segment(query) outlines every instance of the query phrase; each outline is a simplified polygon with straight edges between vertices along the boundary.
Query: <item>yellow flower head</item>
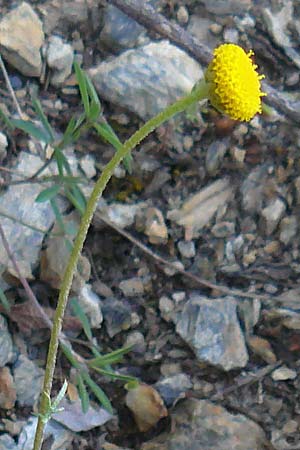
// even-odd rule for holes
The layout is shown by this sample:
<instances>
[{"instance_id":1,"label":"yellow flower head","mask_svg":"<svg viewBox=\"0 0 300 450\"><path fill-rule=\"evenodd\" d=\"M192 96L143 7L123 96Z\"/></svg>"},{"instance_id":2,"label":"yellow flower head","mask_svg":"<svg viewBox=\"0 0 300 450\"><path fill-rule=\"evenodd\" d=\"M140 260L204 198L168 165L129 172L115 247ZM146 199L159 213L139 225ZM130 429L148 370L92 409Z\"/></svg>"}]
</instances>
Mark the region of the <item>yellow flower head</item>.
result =
<instances>
[{"instance_id":1,"label":"yellow flower head","mask_svg":"<svg viewBox=\"0 0 300 450\"><path fill-rule=\"evenodd\" d=\"M267 95L261 91L260 81L265 75L259 75L256 71L257 66L253 63L251 58L253 52L246 53L239 45L230 44L223 44L214 50L214 56L206 72L205 78L209 86L209 98L212 104L215 108L236 120L248 121L252 119L255 114L262 112L261 97Z\"/></svg>"}]
</instances>

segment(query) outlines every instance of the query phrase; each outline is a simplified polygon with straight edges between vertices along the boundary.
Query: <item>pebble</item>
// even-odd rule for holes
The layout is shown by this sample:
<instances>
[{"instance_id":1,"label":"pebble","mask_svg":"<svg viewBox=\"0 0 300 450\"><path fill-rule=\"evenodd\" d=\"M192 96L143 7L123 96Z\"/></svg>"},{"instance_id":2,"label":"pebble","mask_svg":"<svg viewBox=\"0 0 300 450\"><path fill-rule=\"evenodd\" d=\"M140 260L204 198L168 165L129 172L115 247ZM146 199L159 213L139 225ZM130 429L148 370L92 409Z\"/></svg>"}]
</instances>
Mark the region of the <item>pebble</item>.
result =
<instances>
[{"instance_id":1,"label":"pebble","mask_svg":"<svg viewBox=\"0 0 300 450\"><path fill-rule=\"evenodd\" d=\"M146 213L145 233L149 238L149 242L153 244L165 244L168 239L168 232L162 212L156 208L149 208Z\"/></svg>"},{"instance_id":2,"label":"pebble","mask_svg":"<svg viewBox=\"0 0 300 450\"><path fill-rule=\"evenodd\" d=\"M253 421L241 414L232 414L222 407L207 400L188 399L178 403L172 413L171 418L171 423L174 424L171 431L166 431L155 437L141 446L141 450L180 450L184 449L189 450L200 449L206 450L210 449L217 450L261 450L265 448L271 447L262 428Z\"/></svg>"},{"instance_id":3,"label":"pebble","mask_svg":"<svg viewBox=\"0 0 300 450\"><path fill-rule=\"evenodd\" d=\"M180 25L185 25L188 23L189 19L189 13L186 7L182 5L178 8L177 15L176 13L177 20Z\"/></svg>"},{"instance_id":4,"label":"pebble","mask_svg":"<svg viewBox=\"0 0 300 450\"><path fill-rule=\"evenodd\" d=\"M11 362L13 358L13 345L11 336L8 330L7 322L5 318L1 315L0 316L0 350L1 348L0 357L0 367L4 367L7 363Z\"/></svg>"},{"instance_id":5,"label":"pebble","mask_svg":"<svg viewBox=\"0 0 300 450\"><path fill-rule=\"evenodd\" d=\"M193 241L184 241L182 240L178 242L178 249L182 256L186 258L192 258L196 255L195 242Z\"/></svg>"},{"instance_id":6,"label":"pebble","mask_svg":"<svg viewBox=\"0 0 300 450\"><path fill-rule=\"evenodd\" d=\"M191 90L196 82L201 78L203 73L199 64L176 46L165 40L151 43L136 49L126 51L115 57L101 63L88 71L100 95L109 101L130 110L144 119L152 117Z\"/></svg>"},{"instance_id":7,"label":"pebble","mask_svg":"<svg viewBox=\"0 0 300 450\"><path fill-rule=\"evenodd\" d=\"M239 40L239 34L237 29L233 28L226 28L224 31L223 36L224 34L224 41L228 43L233 43L237 44Z\"/></svg>"},{"instance_id":8,"label":"pebble","mask_svg":"<svg viewBox=\"0 0 300 450\"><path fill-rule=\"evenodd\" d=\"M78 293L77 299L79 304L88 318L92 329L94 328L98 329L102 327L101 326L103 319L100 303L100 299L97 294L93 292L92 287L88 284L84 284Z\"/></svg>"},{"instance_id":9,"label":"pebble","mask_svg":"<svg viewBox=\"0 0 300 450\"><path fill-rule=\"evenodd\" d=\"M235 234L235 224L234 222L222 221L224 222L219 222L217 223L213 226L211 231L214 236L218 238L222 238L229 237Z\"/></svg>"},{"instance_id":10,"label":"pebble","mask_svg":"<svg viewBox=\"0 0 300 450\"><path fill-rule=\"evenodd\" d=\"M44 42L44 38L43 25L38 16L28 2L23 2L3 17L0 23L0 41L1 51L5 59L23 75L35 77L39 77L42 69L42 62L40 50Z\"/></svg>"},{"instance_id":11,"label":"pebble","mask_svg":"<svg viewBox=\"0 0 300 450\"><path fill-rule=\"evenodd\" d=\"M61 37L53 35L49 39L46 55L48 65L52 69L50 79L50 83L54 86L59 86L63 84L67 78L71 74L74 55L73 47L69 44L65 43Z\"/></svg>"},{"instance_id":12,"label":"pebble","mask_svg":"<svg viewBox=\"0 0 300 450\"><path fill-rule=\"evenodd\" d=\"M280 220L283 216L285 212L286 208L285 203L279 198L278 198L271 200L268 205L268 206L262 209L261 214L265 222L265 231L268 236L270 236L275 230Z\"/></svg>"},{"instance_id":13,"label":"pebble","mask_svg":"<svg viewBox=\"0 0 300 450\"><path fill-rule=\"evenodd\" d=\"M209 146L206 153L206 169L210 176L211 175L215 175L220 167L224 158L226 152L228 148L228 143L224 141L214 140Z\"/></svg>"},{"instance_id":14,"label":"pebble","mask_svg":"<svg viewBox=\"0 0 300 450\"><path fill-rule=\"evenodd\" d=\"M34 406L38 400L42 386L44 371L40 368L35 365L35 363L23 355L20 355L17 360L13 367L13 374L17 396L17 401L20 406Z\"/></svg>"},{"instance_id":15,"label":"pebble","mask_svg":"<svg viewBox=\"0 0 300 450\"><path fill-rule=\"evenodd\" d=\"M297 372L294 370L287 368L289 367L283 366L276 369L272 372L271 376L274 381L281 381L294 380L297 376Z\"/></svg>"},{"instance_id":16,"label":"pebble","mask_svg":"<svg viewBox=\"0 0 300 450\"><path fill-rule=\"evenodd\" d=\"M283 218L280 224L280 231L279 240L286 245L290 244L293 239L296 235L298 230L298 219L294 216L289 216Z\"/></svg>"},{"instance_id":17,"label":"pebble","mask_svg":"<svg viewBox=\"0 0 300 450\"><path fill-rule=\"evenodd\" d=\"M101 309L103 314L105 327L110 338L113 338L114 336L122 331L128 330L132 324L131 319L131 310L129 306L124 301L120 301L114 298L107 298L101 302Z\"/></svg>"},{"instance_id":18,"label":"pebble","mask_svg":"<svg viewBox=\"0 0 300 450\"><path fill-rule=\"evenodd\" d=\"M80 160L80 166L84 173L88 179L91 179L95 177L97 173L95 166L95 160L91 155L87 154L82 158Z\"/></svg>"},{"instance_id":19,"label":"pebble","mask_svg":"<svg viewBox=\"0 0 300 450\"><path fill-rule=\"evenodd\" d=\"M119 288L120 288L124 296L129 297L131 297L140 296L144 294L144 285L141 278L135 277L129 279L121 281L119 284Z\"/></svg>"},{"instance_id":20,"label":"pebble","mask_svg":"<svg viewBox=\"0 0 300 450\"><path fill-rule=\"evenodd\" d=\"M6 135L4 133L0 132L0 161L2 161L6 158L7 154L7 151L8 143Z\"/></svg>"},{"instance_id":21,"label":"pebble","mask_svg":"<svg viewBox=\"0 0 300 450\"><path fill-rule=\"evenodd\" d=\"M243 335L237 315L237 303L235 299L230 297L225 297L218 299L211 299L195 294L185 303L182 311L177 316L175 320L176 326L176 332L181 336L184 341L188 343L195 353L196 357L200 362L219 367L226 371L245 367L248 361L248 355Z\"/></svg>"},{"instance_id":22,"label":"pebble","mask_svg":"<svg viewBox=\"0 0 300 450\"><path fill-rule=\"evenodd\" d=\"M235 15L245 13L248 11L252 4L252 0L202 0L203 5L204 4L207 11L217 15Z\"/></svg>"},{"instance_id":23,"label":"pebble","mask_svg":"<svg viewBox=\"0 0 300 450\"><path fill-rule=\"evenodd\" d=\"M159 300L159 309L164 320L168 321L167 322L171 321L174 311L174 304L171 299L166 296L162 296Z\"/></svg>"},{"instance_id":24,"label":"pebble","mask_svg":"<svg viewBox=\"0 0 300 450\"><path fill-rule=\"evenodd\" d=\"M134 204L128 204L116 203L107 204L103 199L99 201L97 209L98 209L100 213L105 215L109 221L121 228L125 228L130 226L134 223L137 213L141 211L147 204L141 202Z\"/></svg>"},{"instance_id":25,"label":"pebble","mask_svg":"<svg viewBox=\"0 0 300 450\"><path fill-rule=\"evenodd\" d=\"M146 343L144 335L141 332L137 331L131 331L126 338L126 340L124 346L132 346L132 348L131 352L137 353L140 354L144 354L146 350Z\"/></svg>"},{"instance_id":26,"label":"pebble","mask_svg":"<svg viewBox=\"0 0 300 450\"><path fill-rule=\"evenodd\" d=\"M189 376L183 373L178 373L178 374L162 379L164 380L158 381L155 385L155 387L160 394L164 401L167 407L171 406L180 398L184 397L185 392L192 388L192 384L191 380Z\"/></svg>"},{"instance_id":27,"label":"pebble","mask_svg":"<svg viewBox=\"0 0 300 450\"><path fill-rule=\"evenodd\" d=\"M4 368L0 368L0 408L9 410L13 408L15 404L16 398L16 391L13 378L11 374L10 369L7 367L2 367Z\"/></svg>"}]
</instances>

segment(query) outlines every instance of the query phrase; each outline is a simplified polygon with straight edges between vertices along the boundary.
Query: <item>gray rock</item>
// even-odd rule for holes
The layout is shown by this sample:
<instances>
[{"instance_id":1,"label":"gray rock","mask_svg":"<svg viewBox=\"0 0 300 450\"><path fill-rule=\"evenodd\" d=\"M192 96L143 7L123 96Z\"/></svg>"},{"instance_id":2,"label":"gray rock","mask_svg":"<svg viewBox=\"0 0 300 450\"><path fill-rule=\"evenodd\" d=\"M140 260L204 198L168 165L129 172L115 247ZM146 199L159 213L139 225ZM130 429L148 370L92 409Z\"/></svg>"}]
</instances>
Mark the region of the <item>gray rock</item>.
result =
<instances>
[{"instance_id":1,"label":"gray rock","mask_svg":"<svg viewBox=\"0 0 300 450\"><path fill-rule=\"evenodd\" d=\"M142 354L145 352L146 348L146 343L145 338L141 332L137 331L133 331L128 334L124 346L133 346L131 352Z\"/></svg>"},{"instance_id":2,"label":"gray rock","mask_svg":"<svg viewBox=\"0 0 300 450\"><path fill-rule=\"evenodd\" d=\"M0 355L0 367L4 367L7 363L11 362L13 357L13 345L11 336L8 330L7 323L6 319L1 315L0 316L0 350L1 348Z\"/></svg>"},{"instance_id":3,"label":"gray rock","mask_svg":"<svg viewBox=\"0 0 300 450\"><path fill-rule=\"evenodd\" d=\"M18 448L13 438L8 434L4 434L0 436L0 450L18 450Z\"/></svg>"},{"instance_id":4,"label":"gray rock","mask_svg":"<svg viewBox=\"0 0 300 450\"><path fill-rule=\"evenodd\" d=\"M42 386L43 377L44 371L40 368L35 365L35 363L23 355L19 355L18 359L13 368L13 374L17 396L17 401L20 406L32 406L35 404L39 397Z\"/></svg>"},{"instance_id":5,"label":"gray rock","mask_svg":"<svg viewBox=\"0 0 300 450\"><path fill-rule=\"evenodd\" d=\"M128 297L140 296L144 294L144 286L141 278L137 277L134 277L129 279L121 281L119 285L119 287L125 296Z\"/></svg>"},{"instance_id":6,"label":"gray rock","mask_svg":"<svg viewBox=\"0 0 300 450\"><path fill-rule=\"evenodd\" d=\"M102 198L98 204L97 209L101 215L103 215L111 222L121 228L129 227L134 223L136 215L139 212L146 206L146 203L142 202L134 204L129 204L115 203L107 204Z\"/></svg>"},{"instance_id":7,"label":"gray rock","mask_svg":"<svg viewBox=\"0 0 300 450\"><path fill-rule=\"evenodd\" d=\"M47 2L39 3L38 8L43 20L43 26L44 30L47 35L51 35L53 30L59 28L62 30L66 31L68 25L71 25L72 27L77 26L88 21L88 2L85 0L65 0L62 2ZM93 19L97 20L96 19L93 15Z\"/></svg>"},{"instance_id":8,"label":"gray rock","mask_svg":"<svg viewBox=\"0 0 300 450\"><path fill-rule=\"evenodd\" d=\"M195 38L201 42L205 42L206 45L211 49L215 48L219 42L219 37L215 35L211 32L214 22L212 19L204 17L195 14L190 17L190 20L187 28L188 32L192 34Z\"/></svg>"},{"instance_id":9,"label":"gray rock","mask_svg":"<svg viewBox=\"0 0 300 450\"><path fill-rule=\"evenodd\" d=\"M50 36L48 46L46 54L47 62L49 66L52 70L50 79L50 83L54 86L58 86L62 85L67 78L71 73L72 69L72 65L74 57L74 53L73 49L71 45L64 42L62 38L58 36Z\"/></svg>"},{"instance_id":10,"label":"gray rock","mask_svg":"<svg viewBox=\"0 0 300 450\"><path fill-rule=\"evenodd\" d=\"M267 447L268 443L264 431L257 424L241 414L231 414L222 407L205 400L190 399L181 403L176 407L172 417L172 422L174 425L172 432L165 432L148 442L142 445L141 450L233 450L261 450Z\"/></svg>"},{"instance_id":11,"label":"gray rock","mask_svg":"<svg viewBox=\"0 0 300 450\"><path fill-rule=\"evenodd\" d=\"M176 100L190 92L194 85L203 75L202 69L198 63L177 47L165 41L148 44L135 50L129 50L116 57L104 62L89 71L91 77L100 95L109 101L126 108L137 114L142 118L146 119L155 115Z\"/></svg>"},{"instance_id":12,"label":"gray rock","mask_svg":"<svg viewBox=\"0 0 300 450\"><path fill-rule=\"evenodd\" d=\"M267 235L271 235L276 228L280 220L283 216L285 212L286 208L285 203L279 198L275 198L269 202L268 206L265 207L261 212L262 217L264 221L266 227L265 231Z\"/></svg>"},{"instance_id":13,"label":"gray rock","mask_svg":"<svg viewBox=\"0 0 300 450\"><path fill-rule=\"evenodd\" d=\"M5 158L7 154L7 150L8 144L7 138L5 134L1 132L0 135L0 163Z\"/></svg>"},{"instance_id":14,"label":"gray rock","mask_svg":"<svg viewBox=\"0 0 300 450\"><path fill-rule=\"evenodd\" d=\"M262 16L269 32L273 39L276 44L280 46L297 67L300 68L300 56L298 51L294 48L293 43L290 37L290 33L289 26L293 23L294 19L293 14L293 2L288 0L284 0L282 7L277 13L267 8L262 8Z\"/></svg>"},{"instance_id":15,"label":"gray rock","mask_svg":"<svg viewBox=\"0 0 300 450\"><path fill-rule=\"evenodd\" d=\"M251 171L244 181L241 188L242 200L243 209L247 212L251 214L260 212L263 203L264 197L263 195L265 183L267 179L268 175L268 165L261 165Z\"/></svg>"},{"instance_id":16,"label":"gray rock","mask_svg":"<svg viewBox=\"0 0 300 450\"><path fill-rule=\"evenodd\" d=\"M104 20L104 26L100 34L100 42L113 50L114 52L119 50L132 48L146 43L147 40L145 28L140 25L134 20L129 17L113 5L108 5L106 8L103 20Z\"/></svg>"},{"instance_id":17,"label":"gray rock","mask_svg":"<svg viewBox=\"0 0 300 450\"><path fill-rule=\"evenodd\" d=\"M155 385L155 387L160 394L164 401L167 407L173 405L175 401L179 399L184 397L185 392L192 388L192 383L189 376L183 373L178 374L174 375L157 382Z\"/></svg>"},{"instance_id":18,"label":"gray rock","mask_svg":"<svg viewBox=\"0 0 300 450\"><path fill-rule=\"evenodd\" d=\"M280 241L286 245L288 245L296 235L297 234L298 226L298 219L294 216L291 216L283 218L280 224L280 235L279 237Z\"/></svg>"},{"instance_id":19,"label":"gray rock","mask_svg":"<svg viewBox=\"0 0 300 450\"><path fill-rule=\"evenodd\" d=\"M224 158L226 152L228 148L228 141L226 140L227 141L214 140L212 144L210 144L207 150L206 155L206 168L207 172L211 175L215 175L220 167Z\"/></svg>"},{"instance_id":20,"label":"gray rock","mask_svg":"<svg viewBox=\"0 0 300 450\"><path fill-rule=\"evenodd\" d=\"M89 284L85 284L81 289L78 294L78 302L89 319L91 328L100 328L103 320L100 303L100 299L96 293L94 292Z\"/></svg>"},{"instance_id":21,"label":"gray rock","mask_svg":"<svg viewBox=\"0 0 300 450\"><path fill-rule=\"evenodd\" d=\"M46 426L45 430L44 441L47 441L47 449L52 450L65 450L70 447L74 438L74 434L58 423L52 420L50 420ZM34 442L35 434L37 423L37 417L31 417L21 431L18 442L17 450L32 450Z\"/></svg>"},{"instance_id":22,"label":"gray rock","mask_svg":"<svg viewBox=\"0 0 300 450\"><path fill-rule=\"evenodd\" d=\"M60 405L63 409L63 411L53 414L52 418L57 422L58 422L69 429L75 432L87 431L104 424L113 417L110 413L103 408L98 406L94 407L95 406L90 405L86 413L83 412L81 402L79 399L75 402L71 402L66 399L63 399Z\"/></svg>"},{"instance_id":23,"label":"gray rock","mask_svg":"<svg viewBox=\"0 0 300 450\"><path fill-rule=\"evenodd\" d=\"M195 255L196 254L195 243L194 241L184 241L182 240L178 242L178 247L179 251L183 257L188 258L193 258Z\"/></svg>"},{"instance_id":24,"label":"gray rock","mask_svg":"<svg viewBox=\"0 0 300 450\"><path fill-rule=\"evenodd\" d=\"M297 372L285 366L283 366L276 369L272 372L271 376L274 381L281 381L294 380L297 376Z\"/></svg>"},{"instance_id":25,"label":"gray rock","mask_svg":"<svg viewBox=\"0 0 300 450\"><path fill-rule=\"evenodd\" d=\"M112 338L113 337L120 332L129 329L131 325L131 309L124 301L120 301L114 298L108 298L102 301L101 307L104 318L104 322L107 330L108 335Z\"/></svg>"},{"instance_id":26,"label":"gray rock","mask_svg":"<svg viewBox=\"0 0 300 450\"><path fill-rule=\"evenodd\" d=\"M207 11L213 13L217 15L230 15L241 14L246 12L250 9L251 5L251 0L202 0L205 6Z\"/></svg>"},{"instance_id":27,"label":"gray rock","mask_svg":"<svg viewBox=\"0 0 300 450\"><path fill-rule=\"evenodd\" d=\"M173 318L175 306L173 301L169 298L166 296L162 296L159 300L159 307L161 314L162 318L168 322Z\"/></svg>"},{"instance_id":28,"label":"gray rock","mask_svg":"<svg viewBox=\"0 0 300 450\"><path fill-rule=\"evenodd\" d=\"M209 299L203 296L193 295L186 303L183 308L182 312L177 315L176 322L176 331L193 349L198 360L205 363L220 367L227 371L233 369L245 367L248 360L248 355L244 339L237 316L237 303L235 299L230 297L226 297L218 299Z\"/></svg>"},{"instance_id":29,"label":"gray rock","mask_svg":"<svg viewBox=\"0 0 300 450\"><path fill-rule=\"evenodd\" d=\"M42 66L42 62L40 50L44 41L44 36L42 23L30 4L23 2L19 6L4 16L0 23L0 49L3 55L11 65L17 69L23 74L27 76L40 77Z\"/></svg>"},{"instance_id":30,"label":"gray rock","mask_svg":"<svg viewBox=\"0 0 300 450\"><path fill-rule=\"evenodd\" d=\"M211 231L214 236L218 238L222 238L231 236L235 234L235 223L233 222L222 221L217 223L213 226Z\"/></svg>"},{"instance_id":31,"label":"gray rock","mask_svg":"<svg viewBox=\"0 0 300 450\"><path fill-rule=\"evenodd\" d=\"M11 220L2 216L1 221L6 238L17 261L22 274L26 279L33 279L32 271L36 266L39 260L40 249L44 238L43 231L37 231L38 228L47 232L55 220L55 216L49 202L35 203L36 196L44 189L44 186L36 183L30 183L28 184L23 184L21 189L19 185L11 185L0 197L1 206L0 208L2 213L12 218ZM29 177L35 173L45 162L37 156L26 152L20 152L16 163L13 169L16 174L21 173L24 178ZM11 274L16 275L8 256L2 245L0 247L0 271L8 270ZM43 175L53 175L53 172L46 170ZM19 176L12 174L12 180L19 180ZM32 225L34 229L29 228L21 223Z\"/></svg>"}]
</instances>

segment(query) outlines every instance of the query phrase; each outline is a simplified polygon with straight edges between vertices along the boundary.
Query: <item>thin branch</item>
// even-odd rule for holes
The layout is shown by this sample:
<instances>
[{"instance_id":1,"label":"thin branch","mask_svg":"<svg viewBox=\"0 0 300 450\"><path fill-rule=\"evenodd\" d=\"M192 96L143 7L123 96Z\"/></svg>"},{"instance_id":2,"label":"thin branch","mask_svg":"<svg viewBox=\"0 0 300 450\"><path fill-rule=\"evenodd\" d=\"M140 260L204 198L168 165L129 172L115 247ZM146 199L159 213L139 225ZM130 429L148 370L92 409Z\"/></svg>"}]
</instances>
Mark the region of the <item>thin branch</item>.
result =
<instances>
[{"instance_id":1,"label":"thin branch","mask_svg":"<svg viewBox=\"0 0 300 450\"><path fill-rule=\"evenodd\" d=\"M179 268L176 264L167 260L154 252L145 245L135 238L129 233L112 223L100 213L97 210L94 217L99 219L112 228L131 242L145 253L150 256L159 263L160 263L171 268L185 277L191 280L202 287L208 288L212 290L217 290L227 295L231 295L244 298L250 298L263 300L270 301L270 296L251 292L246 292L236 289L232 289L225 286L213 283L205 279L199 277L191 273Z\"/></svg>"},{"instance_id":2,"label":"thin branch","mask_svg":"<svg viewBox=\"0 0 300 450\"><path fill-rule=\"evenodd\" d=\"M115 6L130 17L150 31L154 31L161 36L170 40L188 53L203 65L207 66L212 57L211 52L208 47L200 43L189 33L178 25L171 22L161 14L157 13L154 7L149 4L139 0L107 0L107 2ZM299 124L300 120L300 101L290 101L280 92L275 88L271 87L266 81L263 81L262 86L267 95L264 99L265 102L293 121Z\"/></svg>"},{"instance_id":3,"label":"thin branch","mask_svg":"<svg viewBox=\"0 0 300 450\"><path fill-rule=\"evenodd\" d=\"M11 96L14 103L19 116L21 119L26 120L26 116L23 113L20 107L19 103L17 99L14 91L10 82L10 80L7 73L6 68L3 61L1 54L0 55L0 67L3 73L3 74L6 84Z\"/></svg>"}]
</instances>

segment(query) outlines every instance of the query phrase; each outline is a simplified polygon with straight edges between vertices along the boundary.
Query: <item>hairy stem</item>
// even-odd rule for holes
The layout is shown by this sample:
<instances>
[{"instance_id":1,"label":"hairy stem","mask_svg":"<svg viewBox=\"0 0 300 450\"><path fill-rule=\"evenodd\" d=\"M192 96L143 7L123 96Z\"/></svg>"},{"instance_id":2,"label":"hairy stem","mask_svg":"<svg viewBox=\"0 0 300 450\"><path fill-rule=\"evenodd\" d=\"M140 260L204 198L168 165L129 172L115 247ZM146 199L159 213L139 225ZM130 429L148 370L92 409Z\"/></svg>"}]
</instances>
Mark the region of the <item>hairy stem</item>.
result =
<instances>
[{"instance_id":1,"label":"hairy stem","mask_svg":"<svg viewBox=\"0 0 300 450\"><path fill-rule=\"evenodd\" d=\"M115 169L126 156L144 139L154 130L166 121L186 109L194 103L207 98L208 90L206 83L202 80L190 94L172 104L163 111L147 122L125 142L123 146L116 152L112 158L104 168L100 177L96 183L87 203L86 209L82 217L79 229L74 244L64 275L61 286L56 310L53 321L43 385L40 404L40 414L36 431L34 446L33 450L40 450L42 445L45 424L41 418L47 412L48 402L51 392L57 354L59 340L59 336L61 331L63 318L74 275L76 271L79 257L91 222L99 200Z\"/></svg>"}]
</instances>

